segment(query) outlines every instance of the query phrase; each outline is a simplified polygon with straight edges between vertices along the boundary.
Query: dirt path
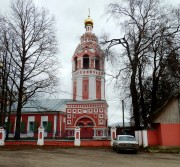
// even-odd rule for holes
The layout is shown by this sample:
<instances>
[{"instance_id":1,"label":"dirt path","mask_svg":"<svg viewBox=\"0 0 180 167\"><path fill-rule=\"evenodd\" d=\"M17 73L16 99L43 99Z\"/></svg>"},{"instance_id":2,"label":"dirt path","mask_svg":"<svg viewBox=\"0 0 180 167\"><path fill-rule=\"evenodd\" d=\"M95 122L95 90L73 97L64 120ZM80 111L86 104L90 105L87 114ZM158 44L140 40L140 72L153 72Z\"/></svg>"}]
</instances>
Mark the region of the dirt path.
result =
<instances>
[{"instance_id":1,"label":"dirt path","mask_svg":"<svg viewBox=\"0 0 180 167\"><path fill-rule=\"evenodd\" d=\"M137 154L130 154L128 153L118 154L110 149L97 149L77 148L73 148L63 149L59 148L53 149L30 149L13 151L7 150L2 150L0 147L0 167L72 167L70 166L77 167L134 167L179 167L180 161L180 154L156 154L140 152Z\"/></svg>"}]
</instances>

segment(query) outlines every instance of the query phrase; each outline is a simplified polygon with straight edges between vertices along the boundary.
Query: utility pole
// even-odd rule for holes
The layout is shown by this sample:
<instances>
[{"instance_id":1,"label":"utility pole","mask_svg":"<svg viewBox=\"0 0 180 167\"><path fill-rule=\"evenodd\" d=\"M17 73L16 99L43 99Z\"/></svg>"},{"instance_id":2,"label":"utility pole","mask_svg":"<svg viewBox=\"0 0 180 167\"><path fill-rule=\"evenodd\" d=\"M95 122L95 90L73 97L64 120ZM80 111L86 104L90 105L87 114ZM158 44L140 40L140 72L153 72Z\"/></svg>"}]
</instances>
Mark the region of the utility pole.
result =
<instances>
[{"instance_id":1,"label":"utility pole","mask_svg":"<svg viewBox=\"0 0 180 167\"><path fill-rule=\"evenodd\" d=\"M122 113L123 117L123 134L125 129L124 116L124 100L122 100L122 111L123 115Z\"/></svg>"}]
</instances>

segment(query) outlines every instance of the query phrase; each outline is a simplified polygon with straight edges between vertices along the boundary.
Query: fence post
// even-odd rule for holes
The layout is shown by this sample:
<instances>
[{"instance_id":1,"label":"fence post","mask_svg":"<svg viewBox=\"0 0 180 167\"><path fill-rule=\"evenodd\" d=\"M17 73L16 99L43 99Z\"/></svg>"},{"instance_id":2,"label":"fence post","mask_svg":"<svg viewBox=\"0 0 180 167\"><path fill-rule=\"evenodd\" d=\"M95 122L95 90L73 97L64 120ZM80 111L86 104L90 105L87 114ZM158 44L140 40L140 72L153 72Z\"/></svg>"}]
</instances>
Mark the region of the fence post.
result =
<instances>
[{"instance_id":1,"label":"fence post","mask_svg":"<svg viewBox=\"0 0 180 167\"><path fill-rule=\"evenodd\" d=\"M5 137L5 131L3 127L0 127L0 146L4 146L5 145L4 141Z\"/></svg>"},{"instance_id":2,"label":"fence post","mask_svg":"<svg viewBox=\"0 0 180 167\"><path fill-rule=\"evenodd\" d=\"M139 146L142 146L142 141L143 143L142 138L142 131L140 129L138 132L139 142Z\"/></svg>"},{"instance_id":3,"label":"fence post","mask_svg":"<svg viewBox=\"0 0 180 167\"><path fill-rule=\"evenodd\" d=\"M116 127L112 127L111 130L111 147L113 145L113 141L116 137Z\"/></svg>"},{"instance_id":4,"label":"fence post","mask_svg":"<svg viewBox=\"0 0 180 167\"><path fill-rule=\"evenodd\" d=\"M80 140L80 127L77 126L75 129L75 131L74 136L75 134L74 138L75 136L74 145L76 146L80 146L81 141Z\"/></svg>"},{"instance_id":5,"label":"fence post","mask_svg":"<svg viewBox=\"0 0 180 167\"><path fill-rule=\"evenodd\" d=\"M40 146L44 145L44 129L41 125L38 129L38 138L37 145L41 145Z\"/></svg>"},{"instance_id":6,"label":"fence post","mask_svg":"<svg viewBox=\"0 0 180 167\"><path fill-rule=\"evenodd\" d=\"M143 130L142 132L143 142L143 147L147 147L148 145L148 139L147 134L147 130Z\"/></svg>"},{"instance_id":7,"label":"fence post","mask_svg":"<svg viewBox=\"0 0 180 167\"><path fill-rule=\"evenodd\" d=\"M138 141L139 146L142 146L142 131L140 130L136 131L135 132L135 136L137 143Z\"/></svg>"}]
</instances>

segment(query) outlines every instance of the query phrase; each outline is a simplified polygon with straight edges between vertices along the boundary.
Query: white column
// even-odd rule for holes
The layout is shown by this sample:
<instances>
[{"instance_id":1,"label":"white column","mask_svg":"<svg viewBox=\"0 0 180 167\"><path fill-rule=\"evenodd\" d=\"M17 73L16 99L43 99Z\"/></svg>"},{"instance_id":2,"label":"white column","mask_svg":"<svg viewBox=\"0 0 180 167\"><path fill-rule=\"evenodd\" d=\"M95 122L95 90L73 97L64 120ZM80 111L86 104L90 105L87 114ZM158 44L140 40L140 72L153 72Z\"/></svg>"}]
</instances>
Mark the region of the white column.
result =
<instances>
[{"instance_id":1,"label":"white column","mask_svg":"<svg viewBox=\"0 0 180 167\"><path fill-rule=\"evenodd\" d=\"M147 130L143 130L142 133L143 143L143 147L147 147L148 145L148 139L147 134Z\"/></svg>"},{"instance_id":2,"label":"white column","mask_svg":"<svg viewBox=\"0 0 180 167\"><path fill-rule=\"evenodd\" d=\"M103 130L103 138L105 135L105 130Z\"/></svg>"},{"instance_id":3,"label":"white column","mask_svg":"<svg viewBox=\"0 0 180 167\"><path fill-rule=\"evenodd\" d=\"M138 131L139 135L139 145L142 146L142 131L140 130Z\"/></svg>"},{"instance_id":4,"label":"white column","mask_svg":"<svg viewBox=\"0 0 180 167\"><path fill-rule=\"evenodd\" d=\"M0 127L0 146L4 146L5 142L4 144L5 136L5 131L3 127Z\"/></svg>"},{"instance_id":5,"label":"white column","mask_svg":"<svg viewBox=\"0 0 180 167\"><path fill-rule=\"evenodd\" d=\"M105 98L105 83L104 78L105 77L101 78L101 99L104 100Z\"/></svg>"},{"instance_id":6,"label":"white column","mask_svg":"<svg viewBox=\"0 0 180 167\"><path fill-rule=\"evenodd\" d=\"M54 115L54 126L53 133L53 137L55 137L57 125L57 115Z\"/></svg>"},{"instance_id":7,"label":"white column","mask_svg":"<svg viewBox=\"0 0 180 167\"><path fill-rule=\"evenodd\" d=\"M77 94L76 99L78 100L82 100L82 77L78 77L77 80L77 91L76 96Z\"/></svg>"},{"instance_id":8,"label":"white column","mask_svg":"<svg viewBox=\"0 0 180 167\"><path fill-rule=\"evenodd\" d=\"M113 143L113 141L116 137L116 129L117 128L113 127L111 129L111 147Z\"/></svg>"},{"instance_id":9,"label":"white column","mask_svg":"<svg viewBox=\"0 0 180 167\"><path fill-rule=\"evenodd\" d=\"M81 57L77 60L80 60L81 64L80 68L83 68L83 57Z\"/></svg>"},{"instance_id":10,"label":"white column","mask_svg":"<svg viewBox=\"0 0 180 167\"><path fill-rule=\"evenodd\" d=\"M135 136L137 143L138 141L139 146L142 146L142 131L140 130L136 131L135 132Z\"/></svg>"},{"instance_id":11,"label":"white column","mask_svg":"<svg viewBox=\"0 0 180 167\"><path fill-rule=\"evenodd\" d=\"M75 136L74 145L76 146L80 146L80 127L77 126L75 129L74 138Z\"/></svg>"},{"instance_id":12,"label":"white column","mask_svg":"<svg viewBox=\"0 0 180 167\"><path fill-rule=\"evenodd\" d=\"M94 129L94 136L92 137L96 137L96 129Z\"/></svg>"},{"instance_id":13,"label":"white column","mask_svg":"<svg viewBox=\"0 0 180 167\"><path fill-rule=\"evenodd\" d=\"M96 77L94 76L90 76L89 79L89 100L93 100L96 99Z\"/></svg>"},{"instance_id":14,"label":"white column","mask_svg":"<svg viewBox=\"0 0 180 167\"><path fill-rule=\"evenodd\" d=\"M139 131L135 131L135 138L138 143L139 143L138 132Z\"/></svg>"},{"instance_id":15,"label":"white column","mask_svg":"<svg viewBox=\"0 0 180 167\"><path fill-rule=\"evenodd\" d=\"M41 145L40 146L44 145L44 127L40 126L38 129L38 138L37 145Z\"/></svg>"}]
</instances>

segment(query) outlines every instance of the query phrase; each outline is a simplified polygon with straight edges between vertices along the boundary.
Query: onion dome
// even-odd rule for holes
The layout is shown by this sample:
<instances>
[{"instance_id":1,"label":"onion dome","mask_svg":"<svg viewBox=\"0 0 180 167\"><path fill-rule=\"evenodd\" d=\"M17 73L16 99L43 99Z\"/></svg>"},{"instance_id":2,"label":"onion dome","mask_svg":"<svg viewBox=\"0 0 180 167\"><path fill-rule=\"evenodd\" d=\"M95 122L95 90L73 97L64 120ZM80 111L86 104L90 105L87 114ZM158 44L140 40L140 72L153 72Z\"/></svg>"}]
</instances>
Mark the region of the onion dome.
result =
<instances>
[{"instance_id":1,"label":"onion dome","mask_svg":"<svg viewBox=\"0 0 180 167\"><path fill-rule=\"evenodd\" d=\"M86 26L92 26L93 28L93 21L90 17L90 14L87 19L85 19L84 23L86 28Z\"/></svg>"},{"instance_id":2,"label":"onion dome","mask_svg":"<svg viewBox=\"0 0 180 167\"><path fill-rule=\"evenodd\" d=\"M92 26L93 28L93 21L90 17L90 8L89 10L89 14L87 19L85 20L84 21L85 27L88 26Z\"/></svg>"}]
</instances>

